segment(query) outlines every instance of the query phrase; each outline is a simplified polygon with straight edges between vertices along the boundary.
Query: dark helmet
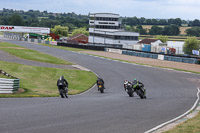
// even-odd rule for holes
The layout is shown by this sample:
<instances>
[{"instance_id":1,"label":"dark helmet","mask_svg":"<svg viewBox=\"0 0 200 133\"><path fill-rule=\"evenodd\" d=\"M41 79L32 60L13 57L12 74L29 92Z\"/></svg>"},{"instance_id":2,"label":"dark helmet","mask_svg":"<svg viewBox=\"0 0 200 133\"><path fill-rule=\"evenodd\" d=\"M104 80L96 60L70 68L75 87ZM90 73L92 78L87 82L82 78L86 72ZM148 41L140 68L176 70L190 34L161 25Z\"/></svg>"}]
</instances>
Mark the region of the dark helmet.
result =
<instances>
[{"instance_id":1,"label":"dark helmet","mask_svg":"<svg viewBox=\"0 0 200 133\"><path fill-rule=\"evenodd\" d=\"M63 74L61 77L60 75L60 80L64 79L64 78Z\"/></svg>"}]
</instances>

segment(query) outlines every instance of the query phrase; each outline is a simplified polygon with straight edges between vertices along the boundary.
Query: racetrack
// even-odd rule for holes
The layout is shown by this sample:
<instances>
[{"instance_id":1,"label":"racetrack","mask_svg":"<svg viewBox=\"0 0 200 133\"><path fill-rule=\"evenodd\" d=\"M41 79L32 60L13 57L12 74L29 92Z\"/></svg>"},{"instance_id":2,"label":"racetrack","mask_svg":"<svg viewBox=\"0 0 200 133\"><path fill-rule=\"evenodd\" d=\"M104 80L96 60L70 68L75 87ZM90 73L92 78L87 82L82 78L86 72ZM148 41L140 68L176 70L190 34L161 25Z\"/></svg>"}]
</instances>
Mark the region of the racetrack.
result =
<instances>
[{"instance_id":1,"label":"racetrack","mask_svg":"<svg viewBox=\"0 0 200 133\"><path fill-rule=\"evenodd\" d=\"M196 100L197 87L200 87L199 83L200 75L185 73L171 70L135 65L96 57L44 46L10 40L6 40L6 41L55 56L75 63L83 66L91 70L104 79L106 89L104 94L100 94L95 87L88 92L80 95L71 96L67 99L62 99L58 97L54 98L4 98L0 99L0 133L37 133L41 132L46 133L115 133L142 133L160 124L170 120L184 113L192 107ZM124 79L133 80L131 79L136 78L143 82L147 90L147 99L141 99L137 96L130 98L124 90L123 87L123 83Z\"/></svg>"}]
</instances>

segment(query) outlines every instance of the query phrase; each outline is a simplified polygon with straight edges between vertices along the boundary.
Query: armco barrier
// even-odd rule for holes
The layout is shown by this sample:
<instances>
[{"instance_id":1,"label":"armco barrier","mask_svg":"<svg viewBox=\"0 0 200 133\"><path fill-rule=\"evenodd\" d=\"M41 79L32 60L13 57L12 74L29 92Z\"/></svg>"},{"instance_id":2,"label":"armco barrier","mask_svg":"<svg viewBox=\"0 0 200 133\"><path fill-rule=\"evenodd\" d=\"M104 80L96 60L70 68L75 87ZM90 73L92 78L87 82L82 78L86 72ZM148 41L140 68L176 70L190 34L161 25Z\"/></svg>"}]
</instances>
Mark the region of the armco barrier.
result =
<instances>
[{"instance_id":1,"label":"armco barrier","mask_svg":"<svg viewBox=\"0 0 200 133\"><path fill-rule=\"evenodd\" d=\"M20 82L19 83L20 80L15 77L12 76L8 74L2 70L0 70L0 74L5 75L5 76L14 78L16 79L12 79L0 78L0 93L13 93L18 91Z\"/></svg>"},{"instance_id":2,"label":"armco barrier","mask_svg":"<svg viewBox=\"0 0 200 133\"><path fill-rule=\"evenodd\" d=\"M10 79L0 78L0 93L13 93L18 91L19 87L19 79Z\"/></svg>"},{"instance_id":3,"label":"armco barrier","mask_svg":"<svg viewBox=\"0 0 200 133\"><path fill-rule=\"evenodd\" d=\"M158 59L158 55L157 54L153 54L141 52L130 51L128 50L123 50L122 53L123 54L134 56L142 57L149 58Z\"/></svg>"}]
</instances>

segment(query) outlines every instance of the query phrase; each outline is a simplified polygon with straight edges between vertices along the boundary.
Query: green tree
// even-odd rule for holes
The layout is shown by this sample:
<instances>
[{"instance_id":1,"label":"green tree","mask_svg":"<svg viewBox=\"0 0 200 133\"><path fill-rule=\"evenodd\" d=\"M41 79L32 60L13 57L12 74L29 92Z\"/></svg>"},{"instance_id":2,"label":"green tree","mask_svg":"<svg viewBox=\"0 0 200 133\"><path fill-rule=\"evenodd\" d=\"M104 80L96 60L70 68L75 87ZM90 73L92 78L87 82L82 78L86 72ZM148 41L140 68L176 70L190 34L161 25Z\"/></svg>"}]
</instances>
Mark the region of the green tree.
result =
<instances>
[{"instance_id":1,"label":"green tree","mask_svg":"<svg viewBox=\"0 0 200 133\"><path fill-rule=\"evenodd\" d=\"M72 33L72 35L83 34L87 36L89 36L89 32L85 29L87 28L77 28L79 29L75 29Z\"/></svg>"},{"instance_id":2,"label":"green tree","mask_svg":"<svg viewBox=\"0 0 200 133\"><path fill-rule=\"evenodd\" d=\"M180 31L178 26L173 24L172 25L168 25L163 28L162 35L179 35Z\"/></svg>"},{"instance_id":3,"label":"green tree","mask_svg":"<svg viewBox=\"0 0 200 133\"><path fill-rule=\"evenodd\" d=\"M200 27L194 27L190 28L186 30L186 34L189 36L193 36L200 37Z\"/></svg>"},{"instance_id":4,"label":"green tree","mask_svg":"<svg viewBox=\"0 0 200 133\"><path fill-rule=\"evenodd\" d=\"M166 36L159 35L155 37L161 41L161 42L166 43L168 41L168 37Z\"/></svg>"},{"instance_id":5,"label":"green tree","mask_svg":"<svg viewBox=\"0 0 200 133\"><path fill-rule=\"evenodd\" d=\"M200 47L200 46L196 37L191 37L186 40L185 41L183 48L184 53L187 54L192 54L192 50L198 50Z\"/></svg>"},{"instance_id":6,"label":"green tree","mask_svg":"<svg viewBox=\"0 0 200 133\"><path fill-rule=\"evenodd\" d=\"M52 32L60 36L68 36L68 29L70 28L62 26L58 25L57 25L53 28L51 28L51 32Z\"/></svg>"},{"instance_id":7,"label":"green tree","mask_svg":"<svg viewBox=\"0 0 200 133\"><path fill-rule=\"evenodd\" d=\"M161 35L162 33L163 28L158 26L154 26L156 25L152 26L149 32L150 35Z\"/></svg>"},{"instance_id":8,"label":"green tree","mask_svg":"<svg viewBox=\"0 0 200 133\"><path fill-rule=\"evenodd\" d=\"M24 21L20 15L18 14L14 14L10 17L9 22L10 25L19 26L23 26L24 25Z\"/></svg>"},{"instance_id":9,"label":"green tree","mask_svg":"<svg viewBox=\"0 0 200 133\"><path fill-rule=\"evenodd\" d=\"M146 35L147 33L146 29L142 29L144 28L140 25L137 25L135 31L136 32L138 32L143 35Z\"/></svg>"}]
</instances>

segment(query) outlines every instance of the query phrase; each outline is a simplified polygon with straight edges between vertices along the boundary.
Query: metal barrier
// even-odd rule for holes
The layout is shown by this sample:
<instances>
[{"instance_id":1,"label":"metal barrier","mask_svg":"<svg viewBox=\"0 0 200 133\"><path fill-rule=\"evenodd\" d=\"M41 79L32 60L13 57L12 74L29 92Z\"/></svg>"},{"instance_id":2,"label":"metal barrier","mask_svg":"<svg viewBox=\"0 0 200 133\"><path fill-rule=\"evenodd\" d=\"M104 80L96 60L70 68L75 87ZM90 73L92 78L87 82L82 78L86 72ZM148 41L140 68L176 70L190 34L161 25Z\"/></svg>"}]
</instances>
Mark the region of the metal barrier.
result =
<instances>
[{"instance_id":1,"label":"metal barrier","mask_svg":"<svg viewBox=\"0 0 200 133\"><path fill-rule=\"evenodd\" d=\"M19 87L19 79L10 79L0 78L0 93L13 93L18 91Z\"/></svg>"},{"instance_id":2,"label":"metal barrier","mask_svg":"<svg viewBox=\"0 0 200 133\"><path fill-rule=\"evenodd\" d=\"M18 91L20 82L19 83L20 80L19 79L8 74L2 70L0 70L0 74L4 75L8 77L15 78L13 79L0 78L0 93L13 93Z\"/></svg>"}]
</instances>

